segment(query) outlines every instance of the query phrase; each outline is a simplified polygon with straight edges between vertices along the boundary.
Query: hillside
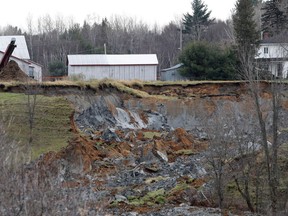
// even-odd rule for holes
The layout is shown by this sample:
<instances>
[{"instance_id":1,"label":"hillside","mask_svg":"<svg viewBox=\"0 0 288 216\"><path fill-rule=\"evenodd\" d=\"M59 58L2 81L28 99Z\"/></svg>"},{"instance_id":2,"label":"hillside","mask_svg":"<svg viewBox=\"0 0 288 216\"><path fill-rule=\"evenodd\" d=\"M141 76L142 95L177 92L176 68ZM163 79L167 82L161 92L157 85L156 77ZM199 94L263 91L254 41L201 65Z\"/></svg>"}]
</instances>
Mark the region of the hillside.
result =
<instances>
[{"instance_id":1,"label":"hillside","mask_svg":"<svg viewBox=\"0 0 288 216\"><path fill-rule=\"evenodd\" d=\"M49 97L41 95L37 95L33 131L32 154L32 158L35 159L41 154L51 151L57 151L67 145L69 139L73 137L73 133L69 131L70 125L70 118L74 111L69 102L62 97ZM29 138L29 111L27 107L28 105L28 96L22 93L17 94L13 93L1 93L0 101L1 119L2 124L7 125L7 130L9 133L9 140L15 140L23 145L23 144L28 142Z\"/></svg>"},{"instance_id":2,"label":"hillside","mask_svg":"<svg viewBox=\"0 0 288 216\"><path fill-rule=\"evenodd\" d=\"M224 188L223 215L252 215L237 188L234 178L241 174L239 162L244 157L255 165L250 170L252 202L257 204L263 214L266 210L268 193L264 170L261 175L261 193L256 195L257 167L261 167L264 161L259 139L257 120L252 98L245 82L150 83L132 82L120 83L108 80L100 82L77 83L67 82L31 84L39 101L36 105L35 124L33 130L32 152L34 160L23 165L12 164L13 152L18 152L12 138L16 139L21 145L26 145L28 124L26 119L27 93L22 83L4 83L0 85L1 111L3 118L1 127L8 128L1 135L1 146L7 153L2 152L0 159L7 162L2 164L3 172L1 179L5 186L1 188L2 194L0 211L2 215L20 214L29 215L220 215L213 165L219 158L223 168ZM281 184L281 205L285 205L284 193L287 189L285 185L287 142L287 113L288 109L287 86L282 89L282 101L280 109L279 136L281 151L279 162L284 175ZM267 123L268 137L271 133L271 98L270 83L262 82L261 87L261 107ZM238 153L240 137L244 143L254 146L253 161L249 159L249 152L242 154Z\"/></svg>"}]
</instances>

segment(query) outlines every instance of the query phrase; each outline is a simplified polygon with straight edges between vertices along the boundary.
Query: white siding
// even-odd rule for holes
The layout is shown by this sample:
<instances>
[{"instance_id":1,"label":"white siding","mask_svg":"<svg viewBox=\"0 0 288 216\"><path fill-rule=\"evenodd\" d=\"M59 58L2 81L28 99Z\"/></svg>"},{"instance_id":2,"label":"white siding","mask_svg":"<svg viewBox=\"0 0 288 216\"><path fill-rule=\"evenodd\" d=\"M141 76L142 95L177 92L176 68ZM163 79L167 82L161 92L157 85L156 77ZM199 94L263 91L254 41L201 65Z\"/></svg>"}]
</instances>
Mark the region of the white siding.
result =
<instances>
[{"instance_id":1,"label":"white siding","mask_svg":"<svg viewBox=\"0 0 288 216\"><path fill-rule=\"evenodd\" d=\"M42 82L42 67L40 65L36 64L30 62L30 67L31 65L34 69L34 79L38 81Z\"/></svg>"},{"instance_id":2,"label":"white siding","mask_svg":"<svg viewBox=\"0 0 288 216\"><path fill-rule=\"evenodd\" d=\"M256 58L283 58L288 57L288 44L274 43L264 43L259 45L258 56L257 54Z\"/></svg>"},{"instance_id":3,"label":"white siding","mask_svg":"<svg viewBox=\"0 0 288 216\"><path fill-rule=\"evenodd\" d=\"M287 61L283 63L283 77L286 78L287 78L288 72L288 62Z\"/></svg>"},{"instance_id":4,"label":"white siding","mask_svg":"<svg viewBox=\"0 0 288 216\"><path fill-rule=\"evenodd\" d=\"M121 80L135 80L152 81L157 79L157 66L150 65L144 66L127 65L123 66L115 65L117 66L73 66L69 65L68 68L68 72L69 76L78 75L80 74L84 76L85 80L98 79L103 79L105 78Z\"/></svg>"},{"instance_id":5,"label":"white siding","mask_svg":"<svg viewBox=\"0 0 288 216\"><path fill-rule=\"evenodd\" d=\"M41 82L42 80L42 68L41 66L37 64L33 64L33 63L20 60L16 58L11 57L9 58L17 62L18 65L22 71L24 71L29 77L29 66L34 68L34 79Z\"/></svg>"},{"instance_id":6,"label":"white siding","mask_svg":"<svg viewBox=\"0 0 288 216\"><path fill-rule=\"evenodd\" d=\"M288 72L288 61L284 62L278 61L280 62L273 61L275 62L270 62L268 70L271 71L272 74L278 77L279 76L281 76L281 73L283 78L287 78ZM279 65L281 65L282 71L279 72Z\"/></svg>"},{"instance_id":7,"label":"white siding","mask_svg":"<svg viewBox=\"0 0 288 216\"><path fill-rule=\"evenodd\" d=\"M68 76L79 75L81 74L86 80L95 79L103 79L105 78L121 80L140 80L149 81L157 79L157 70L158 62L156 54L149 54L113 55L102 55L96 54L94 55L68 55Z\"/></svg>"}]
</instances>

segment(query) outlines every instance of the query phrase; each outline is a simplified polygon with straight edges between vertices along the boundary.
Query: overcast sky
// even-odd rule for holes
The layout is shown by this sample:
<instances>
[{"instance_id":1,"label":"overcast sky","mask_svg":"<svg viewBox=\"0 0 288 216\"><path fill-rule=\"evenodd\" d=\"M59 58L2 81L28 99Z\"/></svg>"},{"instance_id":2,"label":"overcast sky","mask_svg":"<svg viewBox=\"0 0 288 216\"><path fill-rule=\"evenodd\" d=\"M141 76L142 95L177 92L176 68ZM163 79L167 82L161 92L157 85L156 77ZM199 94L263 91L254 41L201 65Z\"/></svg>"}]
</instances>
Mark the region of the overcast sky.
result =
<instances>
[{"instance_id":1,"label":"overcast sky","mask_svg":"<svg viewBox=\"0 0 288 216\"><path fill-rule=\"evenodd\" d=\"M178 19L185 13L192 13L191 4L192 0L82 0L78 1L66 0L17 0L11 1L5 0L1 0L0 26L3 27L9 24L15 26L26 29L27 23L27 17L30 15L35 23L38 17L49 14L52 18L58 16L68 19L72 17L74 21L82 24L85 18L87 21L87 16L100 18L107 17L108 19L113 15L117 15L136 18L139 21L152 25L156 23L162 26ZM231 15L231 11L234 7L236 0L203 0L207 5L209 10L212 10L212 17L219 19L225 20Z\"/></svg>"}]
</instances>

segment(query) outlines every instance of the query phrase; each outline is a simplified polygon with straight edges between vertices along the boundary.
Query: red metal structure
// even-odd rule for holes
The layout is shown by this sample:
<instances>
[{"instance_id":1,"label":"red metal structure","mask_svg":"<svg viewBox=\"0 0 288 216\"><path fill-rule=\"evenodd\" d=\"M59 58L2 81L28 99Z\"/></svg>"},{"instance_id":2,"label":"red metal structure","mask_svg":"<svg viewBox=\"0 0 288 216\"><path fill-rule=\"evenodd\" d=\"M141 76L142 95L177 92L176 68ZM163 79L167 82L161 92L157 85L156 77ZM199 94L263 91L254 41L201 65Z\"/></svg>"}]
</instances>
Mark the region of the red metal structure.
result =
<instances>
[{"instance_id":1,"label":"red metal structure","mask_svg":"<svg viewBox=\"0 0 288 216\"><path fill-rule=\"evenodd\" d=\"M7 47L5 52L1 60L0 65L0 71L6 66L8 62L10 57L12 54L14 50L17 45L15 45L16 39L14 38L12 38L10 43Z\"/></svg>"}]
</instances>

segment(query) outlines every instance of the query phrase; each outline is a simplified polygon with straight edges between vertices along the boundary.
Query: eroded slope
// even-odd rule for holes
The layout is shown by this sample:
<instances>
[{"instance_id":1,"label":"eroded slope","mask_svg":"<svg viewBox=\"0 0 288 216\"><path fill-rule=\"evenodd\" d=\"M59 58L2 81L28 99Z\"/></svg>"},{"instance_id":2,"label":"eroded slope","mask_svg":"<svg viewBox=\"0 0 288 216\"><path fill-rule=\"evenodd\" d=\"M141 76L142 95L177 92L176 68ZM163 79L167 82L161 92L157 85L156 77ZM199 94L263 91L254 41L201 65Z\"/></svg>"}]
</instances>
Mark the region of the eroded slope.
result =
<instances>
[{"instance_id":1,"label":"eroded slope","mask_svg":"<svg viewBox=\"0 0 288 216\"><path fill-rule=\"evenodd\" d=\"M100 89L63 88L61 92L74 106L75 112L71 121L71 128L77 136L69 142L68 146L59 152L45 154L23 170L34 170L26 173L26 178L30 178L36 190L28 183L22 192L28 201L18 200L11 205L6 205L0 210L3 212L17 209L21 204L25 204L28 212L38 207L46 214L55 215L106 215L200 215L222 215L218 209L198 207L217 207L217 196L215 195L207 150L212 140L220 134L227 138L238 138L239 132L249 138L253 135L253 142L257 143L259 138L257 122L255 116L253 101L250 96L245 83L232 83L212 84L202 85L170 86L153 86L145 85L136 89L150 93L150 97L136 97L119 91L113 87L106 85ZM266 82L262 85L261 103L268 130L271 128L271 118L272 114L270 102L271 96ZM287 104L286 91L283 91L284 98L281 108L281 120L279 129L280 139L286 140ZM236 211L246 209L244 203L239 195L227 194L228 199L227 206L235 206ZM58 94L55 87L44 86L41 92L48 94ZM238 156L231 140L231 150L229 150L229 161ZM38 201L34 199L38 196L42 196ZM230 170L228 165L225 169Z\"/></svg>"}]
</instances>

